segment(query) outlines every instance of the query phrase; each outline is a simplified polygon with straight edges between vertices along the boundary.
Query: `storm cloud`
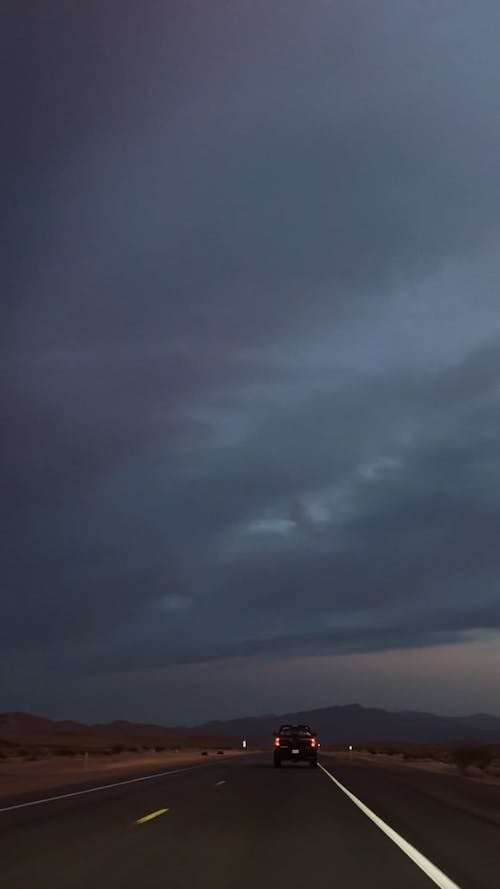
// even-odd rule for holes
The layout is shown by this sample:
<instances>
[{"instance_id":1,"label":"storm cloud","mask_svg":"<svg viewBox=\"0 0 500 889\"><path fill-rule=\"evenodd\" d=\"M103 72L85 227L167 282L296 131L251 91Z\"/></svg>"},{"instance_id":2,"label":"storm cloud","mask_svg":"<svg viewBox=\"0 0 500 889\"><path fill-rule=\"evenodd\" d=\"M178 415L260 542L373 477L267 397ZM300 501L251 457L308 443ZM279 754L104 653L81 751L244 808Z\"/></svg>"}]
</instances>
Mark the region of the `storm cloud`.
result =
<instances>
[{"instance_id":1,"label":"storm cloud","mask_svg":"<svg viewBox=\"0 0 500 889\"><path fill-rule=\"evenodd\" d=\"M500 633L500 251L499 7L497 3L404 1L222 2L36 4L7 3L6 52L10 64L6 177L5 297L2 301L2 557L0 650L5 662L5 702L13 708L20 701L65 715L78 688L84 716L104 715L106 687L128 674L136 691L127 715L170 720L201 714L183 709L186 685L169 679L179 667L203 664L218 685L217 664L232 661L241 714L258 700L246 665L310 659L310 673L331 659L454 646L457 688L463 641ZM168 709L157 702L158 670L171 691ZM39 702L26 691L42 673L48 688ZM495 707L493 676L485 694ZM398 699L390 689L381 704Z\"/></svg>"}]
</instances>

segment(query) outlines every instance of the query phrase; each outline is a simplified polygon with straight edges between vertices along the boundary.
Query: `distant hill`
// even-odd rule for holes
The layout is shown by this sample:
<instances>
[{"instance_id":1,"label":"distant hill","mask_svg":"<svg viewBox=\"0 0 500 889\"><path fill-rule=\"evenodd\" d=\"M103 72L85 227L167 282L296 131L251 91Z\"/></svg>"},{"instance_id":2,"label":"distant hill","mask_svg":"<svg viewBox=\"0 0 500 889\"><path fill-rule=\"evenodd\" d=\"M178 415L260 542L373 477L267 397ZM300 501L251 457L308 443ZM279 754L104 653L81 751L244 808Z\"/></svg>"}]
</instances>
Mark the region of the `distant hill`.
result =
<instances>
[{"instance_id":1,"label":"distant hill","mask_svg":"<svg viewBox=\"0 0 500 889\"><path fill-rule=\"evenodd\" d=\"M213 721L194 727L193 731L222 736L244 737L251 741L269 740L272 733L282 723L306 723L318 732L323 742L329 744L351 743L355 744L383 742L417 743L500 743L500 718L485 713L462 717L450 717L415 711L402 711L394 712L376 708L366 708L357 704L278 714L274 714L223 721Z\"/></svg>"},{"instance_id":2,"label":"distant hill","mask_svg":"<svg viewBox=\"0 0 500 889\"><path fill-rule=\"evenodd\" d=\"M0 713L0 746L5 745L76 747L90 750L115 745L155 746L160 745L166 747L210 747L230 744L232 739L226 734L219 738L210 733L209 735L190 728L171 728L159 725L117 721L99 724L87 724L71 721L57 721L31 714L16 712Z\"/></svg>"}]
</instances>

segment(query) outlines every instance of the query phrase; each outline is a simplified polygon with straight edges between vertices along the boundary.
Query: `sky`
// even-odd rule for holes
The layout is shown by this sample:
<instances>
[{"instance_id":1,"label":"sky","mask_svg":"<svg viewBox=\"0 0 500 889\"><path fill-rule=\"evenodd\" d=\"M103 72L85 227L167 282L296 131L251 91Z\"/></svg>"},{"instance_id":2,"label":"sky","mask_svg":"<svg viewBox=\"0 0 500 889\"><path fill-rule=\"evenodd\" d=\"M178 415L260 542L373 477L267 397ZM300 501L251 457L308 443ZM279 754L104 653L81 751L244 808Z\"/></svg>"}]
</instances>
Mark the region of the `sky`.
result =
<instances>
[{"instance_id":1,"label":"sky","mask_svg":"<svg viewBox=\"0 0 500 889\"><path fill-rule=\"evenodd\" d=\"M211 0L48 2L6 0L2 47L8 66L1 319L1 527L0 708L82 720L139 719L174 724L347 703L451 713L500 712L500 249L500 9L497 0L310 0Z\"/></svg>"}]
</instances>

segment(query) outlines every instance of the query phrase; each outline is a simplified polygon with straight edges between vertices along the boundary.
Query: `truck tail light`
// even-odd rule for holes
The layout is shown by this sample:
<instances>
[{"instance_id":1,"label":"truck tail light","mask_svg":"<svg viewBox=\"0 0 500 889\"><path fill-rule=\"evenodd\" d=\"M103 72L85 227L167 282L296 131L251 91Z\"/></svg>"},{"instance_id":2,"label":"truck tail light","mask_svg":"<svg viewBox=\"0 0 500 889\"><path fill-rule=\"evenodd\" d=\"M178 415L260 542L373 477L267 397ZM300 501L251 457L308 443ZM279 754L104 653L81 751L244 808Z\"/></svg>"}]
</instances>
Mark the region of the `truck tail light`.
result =
<instances>
[{"instance_id":1,"label":"truck tail light","mask_svg":"<svg viewBox=\"0 0 500 889\"><path fill-rule=\"evenodd\" d=\"M317 743L315 738L311 738L311 747L314 748L317 746Z\"/></svg>"},{"instance_id":2,"label":"truck tail light","mask_svg":"<svg viewBox=\"0 0 500 889\"><path fill-rule=\"evenodd\" d=\"M280 738L278 737L276 737L274 741L274 745L275 747L279 747L280 745Z\"/></svg>"}]
</instances>

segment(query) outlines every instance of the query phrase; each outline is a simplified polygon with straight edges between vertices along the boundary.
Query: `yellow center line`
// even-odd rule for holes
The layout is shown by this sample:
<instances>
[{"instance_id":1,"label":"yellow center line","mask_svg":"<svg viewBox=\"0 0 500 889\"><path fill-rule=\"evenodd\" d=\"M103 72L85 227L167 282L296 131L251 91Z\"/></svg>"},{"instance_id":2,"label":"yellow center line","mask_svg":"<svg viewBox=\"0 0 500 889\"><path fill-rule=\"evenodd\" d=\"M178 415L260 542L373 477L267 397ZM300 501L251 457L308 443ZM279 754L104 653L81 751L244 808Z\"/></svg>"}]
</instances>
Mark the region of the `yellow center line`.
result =
<instances>
[{"instance_id":1,"label":"yellow center line","mask_svg":"<svg viewBox=\"0 0 500 889\"><path fill-rule=\"evenodd\" d=\"M142 824L147 822L151 820L168 812L170 810L167 808L163 808L148 814L136 820L135 824Z\"/></svg>"}]
</instances>

